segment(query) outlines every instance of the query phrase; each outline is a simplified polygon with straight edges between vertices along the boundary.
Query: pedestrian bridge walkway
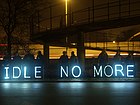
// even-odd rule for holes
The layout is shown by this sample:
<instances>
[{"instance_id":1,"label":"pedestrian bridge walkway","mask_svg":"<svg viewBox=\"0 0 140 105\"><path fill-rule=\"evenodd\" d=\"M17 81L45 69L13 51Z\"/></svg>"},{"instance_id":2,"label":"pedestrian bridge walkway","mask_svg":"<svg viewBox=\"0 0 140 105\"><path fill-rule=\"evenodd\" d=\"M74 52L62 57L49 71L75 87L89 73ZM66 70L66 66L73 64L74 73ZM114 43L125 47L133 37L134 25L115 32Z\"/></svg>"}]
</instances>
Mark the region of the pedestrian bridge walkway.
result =
<instances>
[{"instance_id":1,"label":"pedestrian bridge walkway","mask_svg":"<svg viewBox=\"0 0 140 105\"><path fill-rule=\"evenodd\" d=\"M69 11L69 13L67 14L61 14L57 16L53 16L52 12L54 7L54 5L51 6L47 8L45 8L49 10L49 17L47 18L41 18L39 12L36 14L35 15L39 17L35 18L34 19L34 15L31 19L31 36L32 40L35 40L42 41L51 45L51 44L61 46L77 47L76 46L72 46L64 39L71 37L72 35L76 36L80 33L86 33L98 31L102 30L118 28L123 27L131 26L140 24L140 1L138 0L126 0L120 1L122 0L118 0L114 2L109 2L104 4L98 5L93 5L92 7L88 7L77 11ZM100 50L99 48L93 47L86 47L84 48L91 49L96 49ZM95 37L94 34L93 37ZM125 37L128 38L128 36ZM127 39L124 40L127 41ZM74 42L77 43L77 42L78 41ZM132 33L135 34L137 33Z\"/></svg>"}]
</instances>

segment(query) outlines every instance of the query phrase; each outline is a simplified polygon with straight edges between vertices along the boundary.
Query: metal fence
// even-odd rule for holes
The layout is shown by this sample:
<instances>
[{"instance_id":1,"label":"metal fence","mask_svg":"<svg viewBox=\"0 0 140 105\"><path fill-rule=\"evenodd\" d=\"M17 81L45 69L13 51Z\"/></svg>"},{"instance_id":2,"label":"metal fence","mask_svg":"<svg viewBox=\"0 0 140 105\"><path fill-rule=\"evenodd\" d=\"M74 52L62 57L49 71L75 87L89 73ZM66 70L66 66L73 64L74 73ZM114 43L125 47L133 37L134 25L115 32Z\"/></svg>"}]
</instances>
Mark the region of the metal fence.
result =
<instances>
[{"instance_id":1,"label":"metal fence","mask_svg":"<svg viewBox=\"0 0 140 105\"><path fill-rule=\"evenodd\" d=\"M52 9L55 8L50 6L51 7L45 8L49 10L49 14L47 18L42 16L43 15L47 14L48 13L43 13L42 10L37 12L30 20L31 20L31 34L33 34L41 32L48 30L61 29L59 28L70 27L76 25L78 25L91 23L95 24L94 23L100 21L108 21L117 19L121 19L135 17L140 16L140 1L128 0L117 0L119 1L109 2L108 2L104 4L96 5L91 6L93 7L88 7L81 10L75 11L71 11L67 14L62 13L64 14L56 15L55 17L54 13L52 13ZM53 12L57 12L57 10L54 10ZM67 25L66 22L66 16L67 18Z\"/></svg>"}]
</instances>

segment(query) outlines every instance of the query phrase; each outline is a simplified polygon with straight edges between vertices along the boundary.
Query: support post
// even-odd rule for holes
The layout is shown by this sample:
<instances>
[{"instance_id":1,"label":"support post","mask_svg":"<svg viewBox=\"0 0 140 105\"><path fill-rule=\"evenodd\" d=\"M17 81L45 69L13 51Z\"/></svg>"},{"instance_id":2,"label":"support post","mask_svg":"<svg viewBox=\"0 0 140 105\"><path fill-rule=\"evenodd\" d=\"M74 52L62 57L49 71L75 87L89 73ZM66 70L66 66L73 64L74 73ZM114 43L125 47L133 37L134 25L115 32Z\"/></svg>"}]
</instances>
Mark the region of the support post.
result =
<instances>
[{"instance_id":1,"label":"support post","mask_svg":"<svg viewBox=\"0 0 140 105\"><path fill-rule=\"evenodd\" d=\"M84 32L83 34L82 32L78 34L77 41L77 55L80 66L83 72L85 69L85 54L84 41Z\"/></svg>"},{"instance_id":2,"label":"support post","mask_svg":"<svg viewBox=\"0 0 140 105\"><path fill-rule=\"evenodd\" d=\"M46 74L47 69L49 65L49 45L45 43L43 47L44 53L44 57L45 63L44 67L43 74L45 76L44 74Z\"/></svg>"}]
</instances>

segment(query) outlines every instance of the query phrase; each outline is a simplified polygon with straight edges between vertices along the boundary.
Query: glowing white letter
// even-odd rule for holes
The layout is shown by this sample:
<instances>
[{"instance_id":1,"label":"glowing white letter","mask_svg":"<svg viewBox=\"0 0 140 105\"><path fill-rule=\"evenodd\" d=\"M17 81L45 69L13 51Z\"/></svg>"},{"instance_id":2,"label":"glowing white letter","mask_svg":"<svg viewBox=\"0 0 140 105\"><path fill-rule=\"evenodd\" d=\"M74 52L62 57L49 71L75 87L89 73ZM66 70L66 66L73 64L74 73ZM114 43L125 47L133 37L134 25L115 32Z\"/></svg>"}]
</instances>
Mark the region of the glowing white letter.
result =
<instances>
[{"instance_id":1,"label":"glowing white letter","mask_svg":"<svg viewBox=\"0 0 140 105\"><path fill-rule=\"evenodd\" d=\"M74 66L72 69L72 73L73 77L78 78L76 77L80 77L81 73L81 68L78 66ZM74 73L74 69L77 68L78 68L79 72L80 73L76 76Z\"/></svg>"},{"instance_id":2,"label":"glowing white letter","mask_svg":"<svg viewBox=\"0 0 140 105\"><path fill-rule=\"evenodd\" d=\"M18 67L13 67L13 78L19 78L21 75L21 69ZM15 76L15 70L16 68L19 72L18 76Z\"/></svg>"},{"instance_id":3,"label":"glowing white letter","mask_svg":"<svg viewBox=\"0 0 140 105\"><path fill-rule=\"evenodd\" d=\"M94 67L94 77L96 77L95 73L95 71L98 76L99 74L101 78L102 76L102 67L101 65L98 72L95 65Z\"/></svg>"},{"instance_id":4,"label":"glowing white letter","mask_svg":"<svg viewBox=\"0 0 140 105\"><path fill-rule=\"evenodd\" d=\"M110 65L106 65L108 66L105 66L104 71L105 76L110 77L113 75L113 69ZM106 68L110 68L111 72L111 74L110 75L106 74Z\"/></svg>"},{"instance_id":5,"label":"glowing white letter","mask_svg":"<svg viewBox=\"0 0 140 105\"><path fill-rule=\"evenodd\" d=\"M120 64L116 64L115 67L115 76L117 76L117 72L119 71L122 75L123 77L124 75L123 71L122 73L123 69L123 66ZM118 69L119 68L121 69Z\"/></svg>"},{"instance_id":6,"label":"glowing white letter","mask_svg":"<svg viewBox=\"0 0 140 105\"><path fill-rule=\"evenodd\" d=\"M61 67L61 78L62 76L62 70L67 78L68 76L68 66L66 66L66 71L64 70L62 66Z\"/></svg>"},{"instance_id":7,"label":"glowing white letter","mask_svg":"<svg viewBox=\"0 0 140 105\"><path fill-rule=\"evenodd\" d=\"M27 70L26 66L24 66L24 78L29 78L31 77L26 75Z\"/></svg>"},{"instance_id":8,"label":"glowing white letter","mask_svg":"<svg viewBox=\"0 0 140 105\"><path fill-rule=\"evenodd\" d=\"M130 70L129 67L134 67L134 65L127 65L127 77L134 77L134 75L129 75L129 72L133 72L133 70Z\"/></svg>"},{"instance_id":9,"label":"glowing white letter","mask_svg":"<svg viewBox=\"0 0 140 105\"><path fill-rule=\"evenodd\" d=\"M35 66L35 78L41 78L41 76L37 76L37 73L41 73L42 72L36 69L41 69L41 66Z\"/></svg>"},{"instance_id":10,"label":"glowing white letter","mask_svg":"<svg viewBox=\"0 0 140 105\"><path fill-rule=\"evenodd\" d=\"M6 75L5 79L9 79L8 72L9 67L5 67L6 71Z\"/></svg>"}]
</instances>

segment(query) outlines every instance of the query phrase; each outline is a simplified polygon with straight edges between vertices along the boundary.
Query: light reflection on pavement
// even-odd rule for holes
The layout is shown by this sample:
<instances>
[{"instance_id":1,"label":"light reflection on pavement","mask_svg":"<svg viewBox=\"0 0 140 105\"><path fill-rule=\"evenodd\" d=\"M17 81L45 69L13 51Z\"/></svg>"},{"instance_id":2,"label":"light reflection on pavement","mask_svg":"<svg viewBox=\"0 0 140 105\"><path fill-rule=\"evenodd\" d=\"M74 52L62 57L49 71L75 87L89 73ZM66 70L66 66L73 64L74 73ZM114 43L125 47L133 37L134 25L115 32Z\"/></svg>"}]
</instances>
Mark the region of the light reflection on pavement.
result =
<instances>
[{"instance_id":1,"label":"light reflection on pavement","mask_svg":"<svg viewBox=\"0 0 140 105\"><path fill-rule=\"evenodd\" d=\"M139 101L140 93L140 83L136 82L52 82L44 83L38 82L40 83L0 83L0 105L140 105Z\"/></svg>"}]
</instances>

